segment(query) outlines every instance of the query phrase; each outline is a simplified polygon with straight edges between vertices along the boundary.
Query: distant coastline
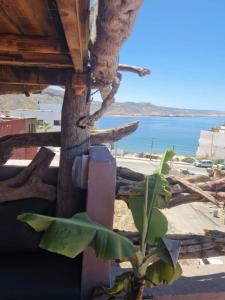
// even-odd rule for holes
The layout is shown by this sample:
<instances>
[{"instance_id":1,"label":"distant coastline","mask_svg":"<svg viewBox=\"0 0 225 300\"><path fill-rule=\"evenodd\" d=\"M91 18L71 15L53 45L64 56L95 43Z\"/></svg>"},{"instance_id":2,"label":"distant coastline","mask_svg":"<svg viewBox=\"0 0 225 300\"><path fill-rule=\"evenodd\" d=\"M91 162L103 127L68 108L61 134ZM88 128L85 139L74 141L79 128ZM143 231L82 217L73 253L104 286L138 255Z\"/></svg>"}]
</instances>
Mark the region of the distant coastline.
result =
<instances>
[{"instance_id":1,"label":"distant coastline","mask_svg":"<svg viewBox=\"0 0 225 300\"><path fill-rule=\"evenodd\" d=\"M135 102L130 101L126 102L116 102L106 111L105 116L115 117L119 118L126 117L133 117L137 118L148 117L208 117L212 118L219 117L225 117L225 111L191 109L160 106L153 104L149 102ZM0 112L8 111L16 109L39 109L39 103L58 104L62 105L64 92L61 90L51 88L47 88L40 94L33 94L29 97L25 97L24 95L0 95ZM97 110L101 107L102 101L93 101L91 104L91 113Z\"/></svg>"},{"instance_id":2,"label":"distant coastline","mask_svg":"<svg viewBox=\"0 0 225 300\"><path fill-rule=\"evenodd\" d=\"M109 114L105 114L104 117L110 117L121 118L125 117L124 118L128 117L135 118L142 117L140 118L156 117L160 117L164 118L165 117L169 117L174 118L174 117L178 118L189 117L191 118L202 117L212 118L223 117L225 118L225 113L223 114L218 114L210 115L205 114L201 115L190 115L186 114L182 115L131 115L133 114L127 115L129 114L125 115Z\"/></svg>"}]
</instances>

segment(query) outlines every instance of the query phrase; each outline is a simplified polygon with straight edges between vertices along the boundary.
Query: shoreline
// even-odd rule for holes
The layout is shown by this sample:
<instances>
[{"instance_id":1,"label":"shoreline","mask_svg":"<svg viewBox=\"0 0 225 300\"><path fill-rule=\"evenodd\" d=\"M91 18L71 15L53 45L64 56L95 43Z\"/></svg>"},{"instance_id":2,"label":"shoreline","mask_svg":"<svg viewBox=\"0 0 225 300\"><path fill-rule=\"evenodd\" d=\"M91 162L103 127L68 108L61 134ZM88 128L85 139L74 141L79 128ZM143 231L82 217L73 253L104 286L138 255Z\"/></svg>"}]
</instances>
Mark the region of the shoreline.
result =
<instances>
[{"instance_id":1,"label":"shoreline","mask_svg":"<svg viewBox=\"0 0 225 300\"><path fill-rule=\"evenodd\" d=\"M120 117L118 118L129 117L135 118L142 117L140 118L147 117L145 118L152 117L159 117L166 118L164 117L175 118L181 118L185 117L194 118L225 118L225 114L223 115L106 115L102 116L105 118L110 117L116 117L114 118Z\"/></svg>"}]
</instances>

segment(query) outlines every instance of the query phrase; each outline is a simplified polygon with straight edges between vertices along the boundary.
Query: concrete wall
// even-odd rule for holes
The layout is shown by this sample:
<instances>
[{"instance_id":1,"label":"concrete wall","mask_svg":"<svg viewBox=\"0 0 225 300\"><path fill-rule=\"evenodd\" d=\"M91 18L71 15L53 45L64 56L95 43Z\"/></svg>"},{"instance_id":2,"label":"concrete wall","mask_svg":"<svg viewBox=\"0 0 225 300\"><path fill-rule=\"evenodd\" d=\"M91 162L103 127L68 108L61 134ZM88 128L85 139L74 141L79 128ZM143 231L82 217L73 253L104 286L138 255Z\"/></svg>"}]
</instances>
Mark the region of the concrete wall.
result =
<instances>
[{"instance_id":1,"label":"concrete wall","mask_svg":"<svg viewBox=\"0 0 225 300\"><path fill-rule=\"evenodd\" d=\"M202 131L200 133L199 146L197 150L196 156L199 157L206 157L210 159L225 159L225 133L223 132L222 132Z\"/></svg>"}]
</instances>

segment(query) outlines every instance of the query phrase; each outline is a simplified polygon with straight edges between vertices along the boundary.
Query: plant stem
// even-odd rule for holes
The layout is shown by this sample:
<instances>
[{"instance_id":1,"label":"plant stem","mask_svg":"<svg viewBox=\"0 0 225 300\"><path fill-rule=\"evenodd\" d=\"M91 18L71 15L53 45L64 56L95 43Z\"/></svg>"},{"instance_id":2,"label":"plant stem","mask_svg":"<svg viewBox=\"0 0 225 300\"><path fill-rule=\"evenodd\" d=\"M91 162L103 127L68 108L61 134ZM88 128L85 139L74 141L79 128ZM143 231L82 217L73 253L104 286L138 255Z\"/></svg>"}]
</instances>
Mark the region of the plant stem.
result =
<instances>
[{"instance_id":1,"label":"plant stem","mask_svg":"<svg viewBox=\"0 0 225 300\"><path fill-rule=\"evenodd\" d=\"M146 248L146 237L148 226L147 213L148 197L149 185L148 176L146 177L145 186L145 196L143 208L143 224L142 228L141 243L141 250L143 257L145 256Z\"/></svg>"},{"instance_id":2,"label":"plant stem","mask_svg":"<svg viewBox=\"0 0 225 300\"><path fill-rule=\"evenodd\" d=\"M138 279L140 280L135 280L134 283L133 291L132 300L142 300L143 298L145 283L145 282L146 281Z\"/></svg>"}]
</instances>

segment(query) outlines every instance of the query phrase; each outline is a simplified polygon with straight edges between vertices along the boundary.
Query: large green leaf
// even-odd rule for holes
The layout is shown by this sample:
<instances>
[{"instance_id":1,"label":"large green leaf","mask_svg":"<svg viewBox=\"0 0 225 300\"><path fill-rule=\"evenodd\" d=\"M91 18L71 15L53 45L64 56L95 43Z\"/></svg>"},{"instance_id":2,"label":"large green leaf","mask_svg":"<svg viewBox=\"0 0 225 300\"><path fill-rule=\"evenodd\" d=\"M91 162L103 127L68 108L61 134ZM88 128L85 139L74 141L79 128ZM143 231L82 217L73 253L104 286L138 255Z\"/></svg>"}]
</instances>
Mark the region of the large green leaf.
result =
<instances>
[{"instance_id":1,"label":"large green leaf","mask_svg":"<svg viewBox=\"0 0 225 300\"><path fill-rule=\"evenodd\" d=\"M146 283L148 287L151 287L164 284L168 284L173 282L177 280L182 274L182 270L180 265L177 262L175 269L172 264L160 260L155 263L151 265L147 268L146 277Z\"/></svg>"},{"instance_id":2,"label":"large green leaf","mask_svg":"<svg viewBox=\"0 0 225 300\"><path fill-rule=\"evenodd\" d=\"M154 207L152 211L152 214L150 222L148 222L147 230L146 235L146 242L150 243L154 243L158 240L157 239L161 238L166 234L168 227L168 222L165 216L164 215L158 208ZM129 201L129 206L132 212L133 217L135 225L139 232L142 232L143 220L144 216L143 215L143 202L141 198L139 197L133 197L131 201Z\"/></svg>"},{"instance_id":3,"label":"large green leaf","mask_svg":"<svg viewBox=\"0 0 225 300\"><path fill-rule=\"evenodd\" d=\"M119 259L123 259L128 258L134 255L134 253L138 251L138 247L134 246L131 241L95 222L91 220L86 213L79 213L68 219L52 217L29 213L23 213L25 214L19 215L17 219L30 225L35 230L39 232L41 231L45 231L43 235L39 246L44 249L69 257L73 258L85 250L87 246L93 247L97 256L104 260Z\"/></svg>"},{"instance_id":4,"label":"large green leaf","mask_svg":"<svg viewBox=\"0 0 225 300\"><path fill-rule=\"evenodd\" d=\"M167 221L165 217L157 208L165 208L167 205L167 203L171 196L169 185L166 179L163 174L167 173L169 168L168 161L172 159L174 152L171 150L167 150L164 155L161 162L159 169L155 171L152 175L146 177L145 181L142 182L136 185L134 189L133 189L135 196L130 197L129 202L129 207L131 210L135 224L142 236L142 248L144 247L144 243L149 242L156 242L157 239L163 237L167 230Z\"/></svg>"}]
</instances>

